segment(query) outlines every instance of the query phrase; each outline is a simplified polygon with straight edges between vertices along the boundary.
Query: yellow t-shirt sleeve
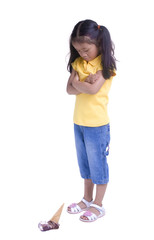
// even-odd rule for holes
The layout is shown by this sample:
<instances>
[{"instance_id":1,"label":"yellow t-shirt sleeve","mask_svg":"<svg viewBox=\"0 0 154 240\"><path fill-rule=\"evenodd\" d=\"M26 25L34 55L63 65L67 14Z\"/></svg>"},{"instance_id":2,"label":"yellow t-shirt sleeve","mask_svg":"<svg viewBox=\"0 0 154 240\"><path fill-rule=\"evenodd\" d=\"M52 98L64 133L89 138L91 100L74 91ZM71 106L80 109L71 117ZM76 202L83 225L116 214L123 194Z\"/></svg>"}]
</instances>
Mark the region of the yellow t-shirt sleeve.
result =
<instances>
[{"instance_id":1,"label":"yellow t-shirt sleeve","mask_svg":"<svg viewBox=\"0 0 154 240\"><path fill-rule=\"evenodd\" d=\"M77 71L77 59L72 63L71 64L72 66L75 71Z\"/></svg>"},{"instance_id":2,"label":"yellow t-shirt sleeve","mask_svg":"<svg viewBox=\"0 0 154 240\"><path fill-rule=\"evenodd\" d=\"M97 71L102 70L103 70L102 64L99 64L97 68Z\"/></svg>"},{"instance_id":3,"label":"yellow t-shirt sleeve","mask_svg":"<svg viewBox=\"0 0 154 240\"><path fill-rule=\"evenodd\" d=\"M115 69L111 72L111 76L114 76L112 77L116 76L116 70Z\"/></svg>"}]
</instances>

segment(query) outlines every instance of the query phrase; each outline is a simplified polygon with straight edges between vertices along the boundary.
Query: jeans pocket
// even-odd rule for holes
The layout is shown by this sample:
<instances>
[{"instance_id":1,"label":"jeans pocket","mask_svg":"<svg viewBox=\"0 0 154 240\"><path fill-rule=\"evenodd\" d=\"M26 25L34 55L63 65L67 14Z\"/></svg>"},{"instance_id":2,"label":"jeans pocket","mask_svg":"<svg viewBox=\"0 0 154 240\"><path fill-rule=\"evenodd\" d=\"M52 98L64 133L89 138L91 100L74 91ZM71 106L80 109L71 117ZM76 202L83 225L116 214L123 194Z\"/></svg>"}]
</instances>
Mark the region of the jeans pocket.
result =
<instances>
[{"instance_id":1,"label":"jeans pocket","mask_svg":"<svg viewBox=\"0 0 154 240\"><path fill-rule=\"evenodd\" d=\"M104 155L107 156L109 155L109 151L110 147L108 143L104 152Z\"/></svg>"},{"instance_id":2,"label":"jeans pocket","mask_svg":"<svg viewBox=\"0 0 154 240\"><path fill-rule=\"evenodd\" d=\"M108 123L107 127L106 136L106 148L104 152L104 155L107 156L109 155L110 145L109 146L110 142L110 126Z\"/></svg>"}]
</instances>

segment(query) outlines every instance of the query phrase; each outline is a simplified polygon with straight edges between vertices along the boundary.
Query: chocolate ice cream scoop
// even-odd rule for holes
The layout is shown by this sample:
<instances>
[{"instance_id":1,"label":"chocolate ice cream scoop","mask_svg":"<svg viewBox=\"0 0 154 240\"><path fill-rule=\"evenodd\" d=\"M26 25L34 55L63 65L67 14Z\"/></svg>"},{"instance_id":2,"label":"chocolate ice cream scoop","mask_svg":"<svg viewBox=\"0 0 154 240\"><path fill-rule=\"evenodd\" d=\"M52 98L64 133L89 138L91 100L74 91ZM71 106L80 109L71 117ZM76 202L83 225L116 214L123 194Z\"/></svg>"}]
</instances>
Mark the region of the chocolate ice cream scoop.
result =
<instances>
[{"instance_id":1,"label":"chocolate ice cream scoop","mask_svg":"<svg viewBox=\"0 0 154 240\"><path fill-rule=\"evenodd\" d=\"M42 231L46 231L54 229L58 229L60 225L58 224L60 223L58 223L63 209L64 203L54 215L48 222L41 222L38 224L38 228Z\"/></svg>"},{"instance_id":2,"label":"chocolate ice cream scoop","mask_svg":"<svg viewBox=\"0 0 154 240\"><path fill-rule=\"evenodd\" d=\"M49 222L40 222L38 225L39 229L42 231L46 231L54 229L58 229L59 228L59 224L56 223L52 221L47 221Z\"/></svg>"}]
</instances>

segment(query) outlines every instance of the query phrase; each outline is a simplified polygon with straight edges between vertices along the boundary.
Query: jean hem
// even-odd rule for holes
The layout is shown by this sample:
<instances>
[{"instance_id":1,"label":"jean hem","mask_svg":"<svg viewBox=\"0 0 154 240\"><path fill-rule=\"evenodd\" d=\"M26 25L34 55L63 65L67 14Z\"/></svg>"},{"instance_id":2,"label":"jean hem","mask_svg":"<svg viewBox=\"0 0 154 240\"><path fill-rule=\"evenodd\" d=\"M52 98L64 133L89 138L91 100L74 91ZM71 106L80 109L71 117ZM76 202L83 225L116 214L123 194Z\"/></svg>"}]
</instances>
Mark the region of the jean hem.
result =
<instances>
[{"instance_id":1,"label":"jean hem","mask_svg":"<svg viewBox=\"0 0 154 240\"><path fill-rule=\"evenodd\" d=\"M92 180L93 183L97 185L103 185L108 183L110 181L108 180L103 181L105 180L102 181L94 181Z\"/></svg>"},{"instance_id":2,"label":"jean hem","mask_svg":"<svg viewBox=\"0 0 154 240\"><path fill-rule=\"evenodd\" d=\"M97 181L96 179L96 181L92 179L91 178L92 177L86 177L80 176L84 179L91 179L91 180L93 183L94 184L98 185L107 184L109 181L109 179L103 180L99 180Z\"/></svg>"}]
</instances>

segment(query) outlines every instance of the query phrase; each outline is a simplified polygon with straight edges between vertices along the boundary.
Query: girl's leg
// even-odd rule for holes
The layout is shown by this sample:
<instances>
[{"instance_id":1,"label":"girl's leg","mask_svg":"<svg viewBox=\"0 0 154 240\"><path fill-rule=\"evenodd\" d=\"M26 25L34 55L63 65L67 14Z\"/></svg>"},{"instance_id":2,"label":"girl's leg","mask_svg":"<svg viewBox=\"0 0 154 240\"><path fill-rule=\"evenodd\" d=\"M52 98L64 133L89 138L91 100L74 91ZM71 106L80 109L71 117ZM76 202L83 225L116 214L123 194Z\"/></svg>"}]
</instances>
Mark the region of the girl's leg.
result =
<instances>
[{"instance_id":1,"label":"girl's leg","mask_svg":"<svg viewBox=\"0 0 154 240\"><path fill-rule=\"evenodd\" d=\"M100 207L102 206L102 202L106 191L107 185L108 184L98 184L100 185L96 185L96 195L93 203L100 206ZM89 211L97 215L95 216L98 216L100 214L98 210L93 207L89 208ZM82 219L87 220L88 220L88 218L84 216L81 216Z\"/></svg>"},{"instance_id":2,"label":"girl's leg","mask_svg":"<svg viewBox=\"0 0 154 240\"><path fill-rule=\"evenodd\" d=\"M93 197L93 191L94 185L91 180L92 179L84 179L84 199L89 202L92 201ZM84 203L81 201L78 203L78 207L79 205L81 209L85 208L86 207ZM68 206L68 211L70 211L70 209Z\"/></svg>"},{"instance_id":3,"label":"girl's leg","mask_svg":"<svg viewBox=\"0 0 154 240\"><path fill-rule=\"evenodd\" d=\"M93 203L101 207L102 206L102 202L106 191L108 180L109 182L109 173L107 161L107 155L109 154L108 150L108 146L110 141L110 128L109 124L99 127L97 127L85 128L85 142L87 153L91 177L93 182L96 183L96 195ZM90 211L98 216L100 213L98 210L93 207L90 207L89 210Z\"/></svg>"},{"instance_id":4,"label":"girl's leg","mask_svg":"<svg viewBox=\"0 0 154 240\"><path fill-rule=\"evenodd\" d=\"M85 179L84 182L84 199L90 202L91 200L92 202L93 196L93 191L94 185L91 179Z\"/></svg>"},{"instance_id":5,"label":"girl's leg","mask_svg":"<svg viewBox=\"0 0 154 240\"><path fill-rule=\"evenodd\" d=\"M86 148L84 138L84 128L85 127L74 124L74 128L75 140L77 155L78 162L81 176L84 180L84 199L89 202L92 201L93 191L94 184L92 182L90 178L90 172L88 160ZM82 201L77 204L79 205L81 209L84 208L85 208L85 204ZM70 211L70 207L68 207L68 211Z\"/></svg>"},{"instance_id":6,"label":"girl's leg","mask_svg":"<svg viewBox=\"0 0 154 240\"><path fill-rule=\"evenodd\" d=\"M102 202L106 191L107 185L108 184L98 184L100 185L96 185L96 194L94 202L94 204L101 206L102 206Z\"/></svg>"},{"instance_id":7,"label":"girl's leg","mask_svg":"<svg viewBox=\"0 0 154 240\"><path fill-rule=\"evenodd\" d=\"M94 185L91 180L92 179L85 179L84 182L84 199L88 201L88 202L92 201L93 197L93 191ZM85 208L85 205L82 201L77 204L82 208L80 209Z\"/></svg>"}]
</instances>

